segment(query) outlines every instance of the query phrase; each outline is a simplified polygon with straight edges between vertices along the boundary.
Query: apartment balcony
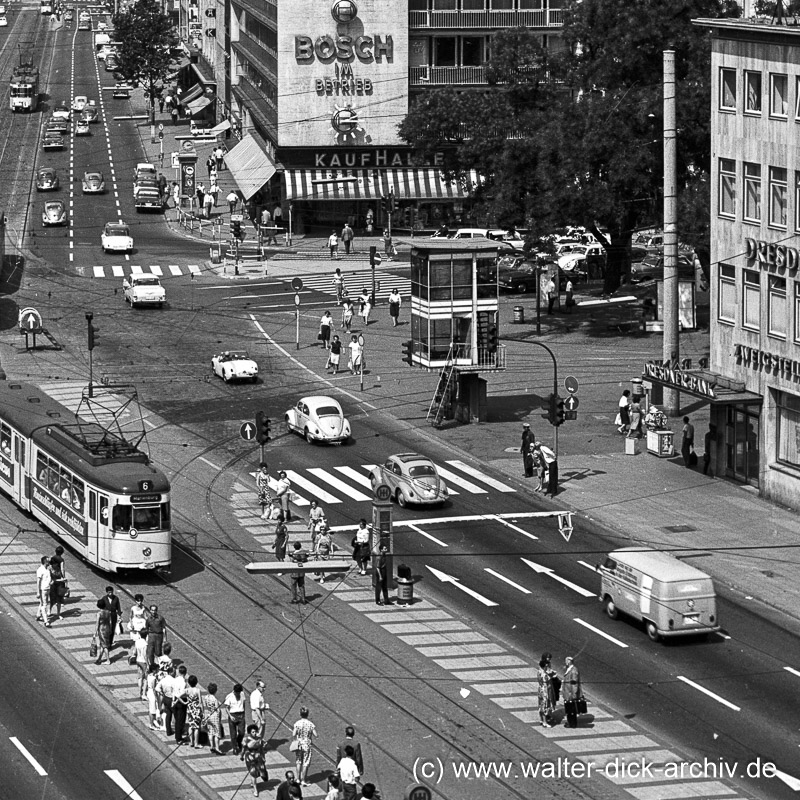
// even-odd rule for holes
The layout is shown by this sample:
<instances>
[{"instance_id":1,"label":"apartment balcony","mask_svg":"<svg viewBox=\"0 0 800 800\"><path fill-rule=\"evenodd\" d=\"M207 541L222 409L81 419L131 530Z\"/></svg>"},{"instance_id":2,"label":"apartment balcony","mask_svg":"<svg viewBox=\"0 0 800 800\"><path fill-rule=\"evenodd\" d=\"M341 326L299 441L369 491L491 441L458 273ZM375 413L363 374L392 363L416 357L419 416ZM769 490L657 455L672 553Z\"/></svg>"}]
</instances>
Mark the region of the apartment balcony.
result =
<instances>
[{"instance_id":1,"label":"apartment balcony","mask_svg":"<svg viewBox=\"0 0 800 800\"><path fill-rule=\"evenodd\" d=\"M409 10L409 26L411 30L454 30L497 29L523 27L544 29L561 27L563 23L563 13L561 9L511 10L485 10L438 11L434 10Z\"/></svg>"},{"instance_id":2,"label":"apartment balcony","mask_svg":"<svg viewBox=\"0 0 800 800\"><path fill-rule=\"evenodd\" d=\"M418 66L409 68L409 86L479 86L488 84L483 66L455 66L449 67Z\"/></svg>"}]
</instances>

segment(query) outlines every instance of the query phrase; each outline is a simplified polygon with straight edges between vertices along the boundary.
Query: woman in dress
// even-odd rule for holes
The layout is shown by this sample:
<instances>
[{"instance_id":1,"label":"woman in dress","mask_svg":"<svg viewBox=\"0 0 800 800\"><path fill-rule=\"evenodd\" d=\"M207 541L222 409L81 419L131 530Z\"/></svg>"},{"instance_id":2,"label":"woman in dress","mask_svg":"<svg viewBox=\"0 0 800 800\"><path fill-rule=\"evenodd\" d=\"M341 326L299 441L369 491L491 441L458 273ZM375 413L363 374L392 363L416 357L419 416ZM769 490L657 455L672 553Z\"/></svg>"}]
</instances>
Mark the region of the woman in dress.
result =
<instances>
[{"instance_id":1,"label":"woman in dress","mask_svg":"<svg viewBox=\"0 0 800 800\"><path fill-rule=\"evenodd\" d=\"M275 533L275 537L273 545L277 561L284 561L286 557L286 552L289 539L288 527L285 523L283 511L278 511Z\"/></svg>"},{"instance_id":2,"label":"woman in dress","mask_svg":"<svg viewBox=\"0 0 800 800\"><path fill-rule=\"evenodd\" d=\"M615 421L618 427L619 434L626 434L630 426L630 390L625 389L622 394L618 402L618 414Z\"/></svg>"},{"instance_id":3,"label":"woman in dress","mask_svg":"<svg viewBox=\"0 0 800 800\"><path fill-rule=\"evenodd\" d=\"M147 620L149 617L149 611L144 604L144 598L142 594L136 594L134 604L130 610L127 628L132 640L129 652L129 656L136 656L135 643L140 636L140 632L145 628Z\"/></svg>"},{"instance_id":4,"label":"woman in dress","mask_svg":"<svg viewBox=\"0 0 800 800\"><path fill-rule=\"evenodd\" d=\"M173 661L171 657L172 647L170 642L165 642L163 646L161 655L157 657L156 662L158 673L157 680L160 680L169 673L173 666Z\"/></svg>"},{"instance_id":5,"label":"woman in dress","mask_svg":"<svg viewBox=\"0 0 800 800\"><path fill-rule=\"evenodd\" d=\"M187 681L188 686L185 693L187 700L187 718L189 729L191 747L196 749L201 748L199 741L199 736L202 720L201 691L198 685L198 680L196 676L190 675Z\"/></svg>"},{"instance_id":6,"label":"woman in dress","mask_svg":"<svg viewBox=\"0 0 800 800\"><path fill-rule=\"evenodd\" d=\"M397 327L402 299L396 287L391 290L388 300L390 316L392 320L393 327Z\"/></svg>"},{"instance_id":7,"label":"woman in dress","mask_svg":"<svg viewBox=\"0 0 800 800\"><path fill-rule=\"evenodd\" d=\"M306 779L311 757L312 739L317 735L315 725L308 719L310 710L306 707L301 707L300 712L300 719L294 724L292 736L297 743L298 747L295 752L296 762L296 771L297 777L302 786L310 786Z\"/></svg>"},{"instance_id":8,"label":"woman in dress","mask_svg":"<svg viewBox=\"0 0 800 800\"><path fill-rule=\"evenodd\" d=\"M354 308L352 300L348 297L343 297L342 326L348 333L351 332L351 325L354 312Z\"/></svg>"},{"instance_id":9,"label":"woman in dress","mask_svg":"<svg viewBox=\"0 0 800 800\"><path fill-rule=\"evenodd\" d=\"M551 666L551 653L544 653L538 665L538 693L539 715L543 727L553 727L552 716L555 710L558 694L556 687L556 682L560 682L556 673Z\"/></svg>"},{"instance_id":10,"label":"woman in dress","mask_svg":"<svg viewBox=\"0 0 800 800\"><path fill-rule=\"evenodd\" d=\"M208 683L206 694L202 696L201 702L204 714L204 721L209 739L210 745L210 752L221 756L220 745L220 739L224 738L222 724L221 709L221 705L219 701L216 697L217 687L216 683Z\"/></svg>"},{"instance_id":11,"label":"woman in dress","mask_svg":"<svg viewBox=\"0 0 800 800\"><path fill-rule=\"evenodd\" d=\"M262 510L261 519L269 519L269 509L271 508L272 500L269 484L268 464L261 462L259 470L256 476L256 482L258 501Z\"/></svg>"},{"instance_id":12,"label":"woman in dress","mask_svg":"<svg viewBox=\"0 0 800 800\"><path fill-rule=\"evenodd\" d=\"M322 522L317 529L318 533L315 540L314 547L314 553L317 559L321 561L325 561L329 560L334 551L334 547L329 529L326 523ZM320 583L325 583L325 574L323 571L320 578ZM315 573L318 577L321 573Z\"/></svg>"},{"instance_id":13,"label":"woman in dress","mask_svg":"<svg viewBox=\"0 0 800 800\"><path fill-rule=\"evenodd\" d=\"M161 717L158 699L155 689L156 683L158 679L158 667L154 664L149 665L146 680L146 696L148 704L148 711L150 719L150 728L153 730L161 730L162 728L160 723Z\"/></svg>"},{"instance_id":14,"label":"woman in dress","mask_svg":"<svg viewBox=\"0 0 800 800\"><path fill-rule=\"evenodd\" d=\"M111 640L113 619L112 618L112 613L105 607L102 599L97 601L98 612L96 622L96 627L95 634L98 644L98 655L95 664L101 664L105 653L105 664L111 664L110 658Z\"/></svg>"},{"instance_id":15,"label":"woman in dress","mask_svg":"<svg viewBox=\"0 0 800 800\"><path fill-rule=\"evenodd\" d=\"M641 438L641 427L643 417L640 404L637 402L633 402L630 407L630 420L627 438Z\"/></svg>"},{"instance_id":16,"label":"woman in dress","mask_svg":"<svg viewBox=\"0 0 800 800\"><path fill-rule=\"evenodd\" d=\"M246 734L242 744L243 750L240 758L244 762L253 785L253 794L258 797L258 780L269 781L265 758L266 744L259 735L258 725L252 724L247 727Z\"/></svg>"},{"instance_id":17,"label":"woman in dress","mask_svg":"<svg viewBox=\"0 0 800 800\"><path fill-rule=\"evenodd\" d=\"M52 557L48 566L51 580L49 591L49 619L61 619L61 607L66 589L67 584L65 576L62 569L63 560L59 561ZM56 610L56 614L54 618L52 616L54 606Z\"/></svg>"},{"instance_id":18,"label":"woman in dress","mask_svg":"<svg viewBox=\"0 0 800 800\"><path fill-rule=\"evenodd\" d=\"M353 549L353 560L358 563L360 574L365 575L367 566L370 556L370 531L364 518L359 521L359 527L352 541Z\"/></svg>"}]
</instances>

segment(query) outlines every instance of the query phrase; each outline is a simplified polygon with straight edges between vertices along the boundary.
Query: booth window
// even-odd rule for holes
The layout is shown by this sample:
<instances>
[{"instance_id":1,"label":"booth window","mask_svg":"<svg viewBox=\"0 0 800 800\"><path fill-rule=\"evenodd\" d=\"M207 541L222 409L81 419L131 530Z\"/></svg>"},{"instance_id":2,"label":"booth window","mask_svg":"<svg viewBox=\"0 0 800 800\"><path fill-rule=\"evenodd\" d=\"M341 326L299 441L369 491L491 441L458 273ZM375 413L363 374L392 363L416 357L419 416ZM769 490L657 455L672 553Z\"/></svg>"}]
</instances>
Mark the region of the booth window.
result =
<instances>
[{"instance_id":1,"label":"booth window","mask_svg":"<svg viewBox=\"0 0 800 800\"><path fill-rule=\"evenodd\" d=\"M725 264L720 264L718 276L718 320L724 323L735 324L736 318L736 306L737 302L735 268L733 265Z\"/></svg>"},{"instance_id":2,"label":"booth window","mask_svg":"<svg viewBox=\"0 0 800 800\"><path fill-rule=\"evenodd\" d=\"M760 330L760 273L756 271L743 270L743 295L742 299L743 305L742 323L743 327L755 330Z\"/></svg>"},{"instance_id":3,"label":"booth window","mask_svg":"<svg viewBox=\"0 0 800 800\"><path fill-rule=\"evenodd\" d=\"M411 258L411 296L427 300L428 298L428 260L423 256L416 254Z\"/></svg>"},{"instance_id":4,"label":"booth window","mask_svg":"<svg viewBox=\"0 0 800 800\"><path fill-rule=\"evenodd\" d=\"M768 279L768 335L785 339L787 332L786 279L769 274Z\"/></svg>"},{"instance_id":5,"label":"booth window","mask_svg":"<svg viewBox=\"0 0 800 800\"><path fill-rule=\"evenodd\" d=\"M472 296L472 273L473 265L471 253L464 256L454 256L452 263L452 296L453 300L469 300Z\"/></svg>"},{"instance_id":6,"label":"booth window","mask_svg":"<svg viewBox=\"0 0 800 800\"><path fill-rule=\"evenodd\" d=\"M747 221L760 222L761 218L761 165L746 162L744 165L744 219Z\"/></svg>"},{"instance_id":7,"label":"booth window","mask_svg":"<svg viewBox=\"0 0 800 800\"><path fill-rule=\"evenodd\" d=\"M786 74L770 74L770 115L776 117L787 118L788 114L788 78Z\"/></svg>"},{"instance_id":8,"label":"booth window","mask_svg":"<svg viewBox=\"0 0 800 800\"><path fill-rule=\"evenodd\" d=\"M429 263L430 301L447 301L451 299L452 284L451 267L451 259L449 255L442 258L431 257Z\"/></svg>"},{"instance_id":9,"label":"booth window","mask_svg":"<svg viewBox=\"0 0 800 800\"><path fill-rule=\"evenodd\" d=\"M796 343L800 343L800 282L795 281L794 284L794 340Z\"/></svg>"},{"instance_id":10,"label":"booth window","mask_svg":"<svg viewBox=\"0 0 800 800\"><path fill-rule=\"evenodd\" d=\"M777 451L776 455L777 461L800 469L800 437L796 434L800 427L800 396L780 391L775 392L777 419Z\"/></svg>"},{"instance_id":11,"label":"booth window","mask_svg":"<svg viewBox=\"0 0 800 800\"><path fill-rule=\"evenodd\" d=\"M737 75L735 69L725 68L720 68L720 82L719 86L720 90L719 104L721 110L732 111L736 111L737 89Z\"/></svg>"},{"instance_id":12,"label":"booth window","mask_svg":"<svg viewBox=\"0 0 800 800\"><path fill-rule=\"evenodd\" d=\"M762 109L762 76L760 72L750 71L745 71L745 113L754 114L760 114Z\"/></svg>"},{"instance_id":13,"label":"booth window","mask_svg":"<svg viewBox=\"0 0 800 800\"><path fill-rule=\"evenodd\" d=\"M719 163L719 215L734 218L736 209L736 164L735 160L720 158Z\"/></svg>"},{"instance_id":14,"label":"booth window","mask_svg":"<svg viewBox=\"0 0 800 800\"><path fill-rule=\"evenodd\" d=\"M786 228L787 222L787 199L788 195L787 186L787 170L783 168L769 167L769 217L770 225L776 227Z\"/></svg>"}]
</instances>

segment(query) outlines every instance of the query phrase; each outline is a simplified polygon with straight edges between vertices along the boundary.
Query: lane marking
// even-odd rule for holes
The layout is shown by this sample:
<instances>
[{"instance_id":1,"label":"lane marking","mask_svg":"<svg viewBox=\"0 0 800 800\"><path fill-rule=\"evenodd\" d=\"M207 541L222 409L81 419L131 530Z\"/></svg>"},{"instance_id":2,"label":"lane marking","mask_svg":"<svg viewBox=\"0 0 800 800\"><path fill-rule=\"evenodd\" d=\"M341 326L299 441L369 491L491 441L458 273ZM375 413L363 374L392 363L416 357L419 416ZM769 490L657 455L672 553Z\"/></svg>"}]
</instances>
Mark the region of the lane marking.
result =
<instances>
[{"instance_id":1,"label":"lane marking","mask_svg":"<svg viewBox=\"0 0 800 800\"><path fill-rule=\"evenodd\" d=\"M468 464L459 460L448 460L447 463L455 467L465 473L479 480L498 491L506 493L510 492L515 493L515 489L494 479Z\"/></svg>"},{"instance_id":2,"label":"lane marking","mask_svg":"<svg viewBox=\"0 0 800 800\"><path fill-rule=\"evenodd\" d=\"M427 565L424 566L438 579L442 582L449 584L475 599L486 607L497 607L499 604L493 601L461 583L459 578L456 577Z\"/></svg>"},{"instance_id":3,"label":"lane marking","mask_svg":"<svg viewBox=\"0 0 800 800\"><path fill-rule=\"evenodd\" d=\"M142 800L141 796L133 787L122 775L118 770L104 770L104 774L114 782L125 794L125 798L128 800Z\"/></svg>"},{"instance_id":4,"label":"lane marking","mask_svg":"<svg viewBox=\"0 0 800 800\"><path fill-rule=\"evenodd\" d=\"M48 774L22 743L19 741L17 737L10 737L10 740L31 765L40 777L44 777Z\"/></svg>"},{"instance_id":5,"label":"lane marking","mask_svg":"<svg viewBox=\"0 0 800 800\"><path fill-rule=\"evenodd\" d=\"M501 574L490 568L484 568L484 571L492 575L526 595L532 594L532 591L520 585Z\"/></svg>"},{"instance_id":6,"label":"lane marking","mask_svg":"<svg viewBox=\"0 0 800 800\"><path fill-rule=\"evenodd\" d=\"M678 675L677 679L683 682L699 691L723 705L735 711L740 711L741 708L723 698L684 676Z\"/></svg>"},{"instance_id":7,"label":"lane marking","mask_svg":"<svg viewBox=\"0 0 800 800\"><path fill-rule=\"evenodd\" d=\"M504 526L516 531L529 538L538 541L539 537L501 518L500 515L486 515L485 519L495 521Z\"/></svg>"},{"instance_id":8,"label":"lane marking","mask_svg":"<svg viewBox=\"0 0 800 800\"><path fill-rule=\"evenodd\" d=\"M521 560L538 574L544 574L585 597L595 597L596 593L586 589L556 574L553 569L540 564L523 557Z\"/></svg>"},{"instance_id":9,"label":"lane marking","mask_svg":"<svg viewBox=\"0 0 800 800\"><path fill-rule=\"evenodd\" d=\"M372 485L369 477L364 475L363 474L348 466L338 466L333 468L353 481L371 490L372 490Z\"/></svg>"},{"instance_id":10,"label":"lane marking","mask_svg":"<svg viewBox=\"0 0 800 800\"><path fill-rule=\"evenodd\" d=\"M211 467L216 470L218 471L221 469L217 465L212 462L201 456L202 457L198 457L198 459Z\"/></svg>"},{"instance_id":11,"label":"lane marking","mask_svg":"<svg viewBox=\"0 0 800 800\"><path fill-rule=\"evenodd\" d=\"M800 677L800 671L797 670L791 667L786 666L784 669L794 675Z\"/></svg>"},{"instance_id":12,"label":"lane marking","mask_svg":"<svg viewBox=\"0 0 800 800\"><path fill-rule=\"evenodd\" d=\"M316 497L324 503L331 504L338 504L342 502L341 500L305 478L300 474L293 470L286 470L288 476L293 485L299 486L303 491Z\"/></svg>"},{"instance_id":13,"label":"lane marking","mask_svg":"<svg viewBox=\"0 0 800 800\"><path fill-rule=\"evenodd\" d=\"M350 486L325 470L321 468L309 468L307 471L316 477L325 482L335 489L356 501L371 501L371 497Z\"/></svg>"},{"instance_id":14,"label":"lane marking","mask_svg":"<svg viewBox=\"0 0 800 800\"><path fill-rule=\"evenodd\" d=\"M488 493L487 490L474 484L459 476L447 469L437 464L437 470L440 476L445 479L448 483L453 483L465 490L473 494L483 494Z\"/></svg>"},{"instance_id":15,"label":"lane marking","mask_svg":"<svg viewBox=\"0 0 800 800\"><path fill-rule=\"evenodd\" d=\"M604 638L622 648L627 649L628 645L602 631L579 618L574 618L573 621L574 621Z\"/></svg>"},{"instance_id":16,"label":"lane marking","mask_svg":"<svg viewBox=\"0 0 800 800\"><path fill-rule=\"evenodd\" d=\"M437 544L445 548L449 546L448 544L442 541L418 527L410 523L407 527L408 527Z\"/></svg>"}]
</instances>

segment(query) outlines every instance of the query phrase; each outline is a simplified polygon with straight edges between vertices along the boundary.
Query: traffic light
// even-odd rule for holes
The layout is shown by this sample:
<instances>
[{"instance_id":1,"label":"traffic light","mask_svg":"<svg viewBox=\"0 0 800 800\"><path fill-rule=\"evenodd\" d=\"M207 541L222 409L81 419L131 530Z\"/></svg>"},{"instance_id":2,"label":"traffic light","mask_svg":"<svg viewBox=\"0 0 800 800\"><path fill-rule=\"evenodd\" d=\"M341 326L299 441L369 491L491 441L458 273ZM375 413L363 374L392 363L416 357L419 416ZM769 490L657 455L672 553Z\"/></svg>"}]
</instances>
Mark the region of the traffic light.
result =
<instances>
[{"instance_id":1,"label":"traffic light","mask_svg":"<svg viewBox=\"0 0 800 800\"><path fill-rule=\"evenodd\" d=\"M96 335L100 330L92 324L93 314L90 312L85 315L87 323L88 350L92 351L96 344Z\"/></svg>"},{"instance_id":2,"label":"traffic light","mask_svg":"<svg viewBox=\"0 0 800 800\"><path fill-rule=\"evenodd\" d=\"M557 427L564 423L565 419L564 399L553 393L549 394L548 420L552 426Z\"/></svg>"},{"instance_id":3,"label":"traffic light","mask_svg":"<svg viewBox=\"0 0 800 800\"><path fill-rule=\"evenodd\" d=\"M552 426L556 426L556 410L557 394L551 393L548 398L548 420Z\"/></svg>"},{"instance_id":4,"label":"traffic light","mask_svg":"<svg viewBox=\"0 0 800 800\"><path fill-rule=\"evenodd\" d=\"M403 343L403 361L413 366L413 340L409 340Z\"/></svg>"},{"instance_id":5,"label":"traffic light","mask_svg":"<svg viewBox=\"0 0 800 800\"><path fill-rule=\"evenodd\" d=\"M390 214L389 201L388 197L385 195L381 197L381 206L385 215Z\"/></svg>"},{"instance_id":6,"label":"traffic light","mask_svg":"<svg viewBox=\"0 0 800 800\"><path fill-rule=\"evenodd\" d=\"M242 229L242 225L241 221L237 220L232 220L230 227L231 233L234 238L241 241L243 238Z\"/></svg>"},{"instance_id":7,"label":"traffic light","mask_svg":"<svg viewBox=\"0 0 800 800\"><path fill-rule=\"evenodd\" d=\"M488 337L488 350L491 354L497 352L498 348L498 332L496 327L492 327L489 332Z\"/></svg>"},{"instance_id":8,"label":"traffic light","mask_svg":"<svg viewBox=\"0 0 800 800\"><path fill-rule=\"evenodd\" d=\"M264 411L258 411L255 416L256 432L256 439L259 444L262 445L266 444L271 438L270 432L271 422Z\"/></svg>"},{"instance_id":9,"label":"traffic light","mask_svg":"<svg viewBox=\"0 0 800 800\"><path fill-rule=\"evenodd\" d=\"M556 402L555 417L556 421L554 425L559 426L564 423L565 417L564 398L556 395Z\"/></svg>"},{"instance_id":10,"label":"traffic light","mask_svg":"<svg viewBox=\"0 0 800 800\"><path fill-rule=\"evenodd\" d=\"M387 198L388 202L388 213L393 214L396 209L395 197L393 189L391 190Z\"/></svg>"},{"instance_id":11,"label":"traffic light","mask_svg":"<svg viewBox=\"0 0 800 800\"><path fill-rule=\"evenodd\" d=\"M369 260L372 267L376 267L376 262L377 246L370 246L369 253Z\"/></svg>"}]
</instances>

